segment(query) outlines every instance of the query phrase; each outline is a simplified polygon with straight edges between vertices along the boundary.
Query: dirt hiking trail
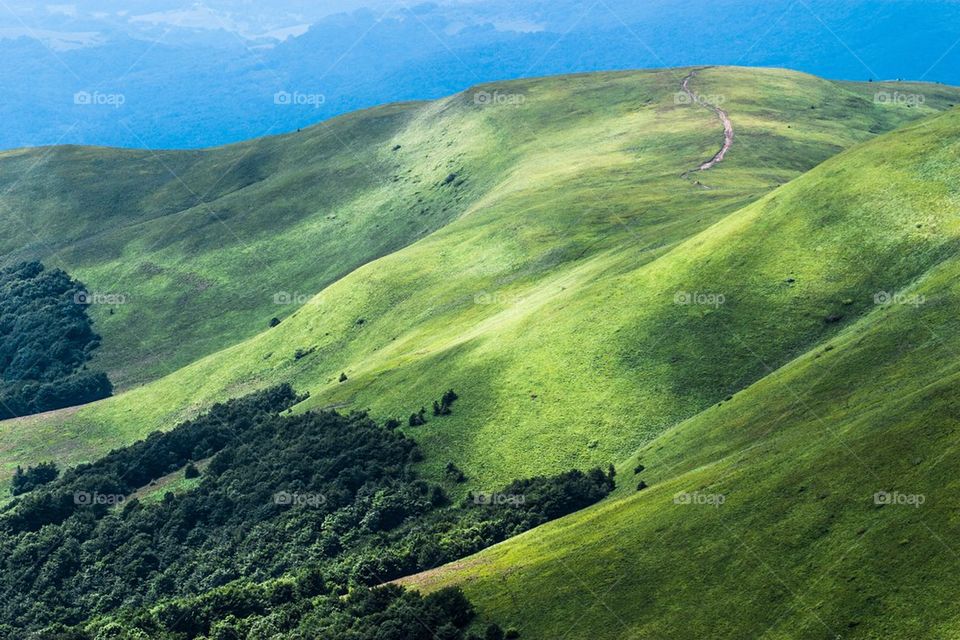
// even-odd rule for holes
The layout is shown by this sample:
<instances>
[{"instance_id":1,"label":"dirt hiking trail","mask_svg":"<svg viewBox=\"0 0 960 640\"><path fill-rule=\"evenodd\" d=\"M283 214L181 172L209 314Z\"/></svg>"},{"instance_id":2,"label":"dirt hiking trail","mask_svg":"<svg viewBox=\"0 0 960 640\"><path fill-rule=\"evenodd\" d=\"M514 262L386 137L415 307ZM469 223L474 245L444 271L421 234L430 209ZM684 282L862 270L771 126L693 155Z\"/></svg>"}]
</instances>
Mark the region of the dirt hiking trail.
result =
<instances>
[{"instance_id":1,"label":"dirt hiking trail","mask_svg":"<svg viewBox=\"0 0 960 640\"><path fill-rule=\"evenodd\" d=\"M703 163L696 168L686 172L681 176L685 178L695 171L701 172L706 171L723 161L733 144L735 136L733 124L727 112L703 98L690 88L690 81L697 76L698 71L693 70L682 80L681 91L689 100L691 104L702 106L711 110L717 115L724 127L724 142L720 150L709 160Z\"/></svg>"}]
</instances>

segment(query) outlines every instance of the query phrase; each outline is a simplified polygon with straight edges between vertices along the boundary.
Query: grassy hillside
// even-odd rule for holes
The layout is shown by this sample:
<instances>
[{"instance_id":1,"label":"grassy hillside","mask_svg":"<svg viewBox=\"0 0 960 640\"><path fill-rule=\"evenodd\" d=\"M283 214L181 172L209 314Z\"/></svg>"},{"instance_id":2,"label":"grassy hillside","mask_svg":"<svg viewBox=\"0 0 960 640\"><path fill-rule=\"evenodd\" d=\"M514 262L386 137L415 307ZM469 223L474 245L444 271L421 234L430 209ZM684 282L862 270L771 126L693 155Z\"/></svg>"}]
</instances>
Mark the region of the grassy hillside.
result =
<instances>
[{"instance_id":1,"label":"grassy hillside","mask_svg":"<svg viewBox=\"0 0 960 640\"><path fill-rule=\"evenodd\" d=\"M437 187L450 173L491 154L483 137L464 132L471 147L449 147L443 133L447 119L410 104L394 105L345 116L299 133L204 151L166 152L64 147L0 153L0 250L6 262L33 256L82 276L95 293L123 295L126 304L98 308L98 327L105 337L101 363L121 387L152 379L263 330L273 316L283 318L316 292L368 261L397 250L455 218L484 188L489 176L479 167L472 183L442 190ZM426 126L437 134L429 139L406 135L403 148L395 149L397 134Z\"/></svg>"},{"instance_id":2,"label":"grassy hillside","mask_svg":"<svg viewBox=\"0 0 960 640\"><path fill-rule=\"evenodd\" d=\"M949 604L960 595L954 576L958 567L958 431L960 264L958 258L960 190L955 183L960 110L887 136L840 156L677 248L674 259L698 264L699 287L724 287L735 301L714 314L678 319L691 356L701 359L705 371L728 364L735 348L769 372L744 391L663 433L620 465L620 497L517 538L461 563L408 580L428 590L444 584L461 584L486 614L522 629L523 638L717 637L722 638L950 638L960 633L960 618ZM825 312L845 317L800 356L780 366L769 337L800 317L819 322ZM899 496L886 505L874 498L880 491ZM639 494L635 489L640 478L652 486Z\"/></svg>"},{"instance_id":3,"label":"grassy hillside","mask_svg":"<svg viewBox=\"0 0 960 640\"><path fill-rule=\"evenodd\" d=\"M351 114L300 132L221 148L186 152L57 147L0 153L0 257L5 262L34 257L75 274L98 293L124 295L127 304L98 308L99 327L105 338L100 363L123 388L155 378L263 331L273 316L285 317L308 298L365 263L409 245L483 203L520 175L541 192L576 175L595 190L606 163L625 164L617 154L648 156L649 163L634 163L620 180L649 171L661 176L674 168L660 154L694 162L715 144L708 111L673 103L681 71L589 75L486 86L436 103L392 105ZM741 107L741 119L754 110L769 134L753 146L786 143L793 159L785 166L785 149L772 149L756 161L777 169L737 185L739 191L767 189L772 181L792 177L782 169L801 170L872 132L889 130L912 117L939 109L954 99L953 90L922 86L929 99L921 107L870 105L873 87L838 86L794 73L727 71L716 90ZM563 163L581 153L583 162L604 158L590 173L580 162ZM572 172L571 176L542 176L531 168ZM799 128L785 137L786 122ZM754 91L751 75L763 78Z\"/></svg>"},{"instance_id":4,"label":"grassy hillside","mask_svg":"<svg viewBox=\"0 0 960 640\"><path fill-rule=\"evenodd\" d=\"M717 151L723 131L713 112L676 98L686 70L607 74L525 81L481 88L435 103L386 109L383 137L367 152L400 165L386 174L368 177L394 227L414 221L393 196L456 202L432 219L438 228L412 245L351 271L285 319L283 323L143 387L89 407L0 424L0 461L7 467L53 458L74 463L176 422L216 400L286 380L313 396L299 410L322 406L369 408L376 417L406 416L453 386L461 397L452 416L434 419L416 431L434 471L454 459L476 488L495 486L518 476L619 461L681 420L687 419L833 335L873 308L858 292L904 284L949 251L949 241L931 233L931 212L890 212L882 222L910 226L911 234L886 236L874 225L825 239L813 255L807 249L819 226L836 221L829 209L838 192L819 193L822 221L788 216L775 225L763 210L812 199L779 191L745 213L728 216L846 148L949 104L950 90L941 89L920 107L877 102L866 90L785 71L728 69L701 70L692 88L722 104L736 126L736 141L726 160L708 173L679 177ZM222 247L223 226L210 222L205 235L182 234L166 250L177 264L234 270L240 281L279 282L254 263L264 252ZM304 238L321 237L329 220L321 214L262 240L274 265L299 272L338 266L304 262ZM153 301L155 313L207 314L195 333L221 341L233 308ZM106 350L112 338L135 353L120 331L135 331L139 306L133 301L115 315L101 317ZM853 269L832 273L865 243L876 243L874 274ZM143 342L180 341L182 354L202 352L204 342L166 332L159 323ZM91 283L143 252L126 246L112 265L75 269ZM914 236L933 237L927 255L902 254ZM368 112L300 135L317 136L372 115ZM264 292L255 315L262 326L274 308ZM340 254L357 263L376 251L358 248ZM736 226L756 216L755 232L745 239ZM237 215L237 225L251 218L280 225L272 215ZM265 176L257 188L283 181L283 171ZM351 217L343 224L366 228L377 221ZM748 336L755 354L744 350L737 336ZM783 243L770 247L768 236L782 232ZM244 326L234 338L263 327ZM720 306L695 303L724 297ZM73 246L57 256L80 256ZM747 277L750 289L730 284ZM316 194L338 182L314 185Z\"/></svg>"}]
</instances>

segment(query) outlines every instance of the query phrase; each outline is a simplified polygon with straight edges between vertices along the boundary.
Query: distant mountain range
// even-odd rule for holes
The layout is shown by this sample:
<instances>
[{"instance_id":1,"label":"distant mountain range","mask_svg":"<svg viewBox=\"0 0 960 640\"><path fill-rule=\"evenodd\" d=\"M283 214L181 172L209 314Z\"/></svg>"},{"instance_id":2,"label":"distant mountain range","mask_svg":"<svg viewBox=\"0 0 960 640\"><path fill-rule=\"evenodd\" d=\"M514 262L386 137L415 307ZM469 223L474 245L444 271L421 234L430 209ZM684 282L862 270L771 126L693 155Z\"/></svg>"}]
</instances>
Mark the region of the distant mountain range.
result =
<instances>
[{"instance_id":1,"label":"distant mountain range","mask_svg":"<svg viewBox=\"0 0 960 640\"><path fill-rule=\"evenodd\" d=\"M92 0L83 3L41 6L15 2L0 20L0 115L3 119L0 148L68 143L153 148L205 147L294 130L329 117L386 102L437 98L486 81L586 71L710 64L788 67L834 79L907 79L960 83L960 4L951 0L854 1L776 0L760 4L743 0L634 2L626 0L508 2L501 0L413 4L372 1L311 3L288 1L237 12L225 1L186 6L177 2L149 2L133 10L125 3Z\"/></svg>"}]
</instances>

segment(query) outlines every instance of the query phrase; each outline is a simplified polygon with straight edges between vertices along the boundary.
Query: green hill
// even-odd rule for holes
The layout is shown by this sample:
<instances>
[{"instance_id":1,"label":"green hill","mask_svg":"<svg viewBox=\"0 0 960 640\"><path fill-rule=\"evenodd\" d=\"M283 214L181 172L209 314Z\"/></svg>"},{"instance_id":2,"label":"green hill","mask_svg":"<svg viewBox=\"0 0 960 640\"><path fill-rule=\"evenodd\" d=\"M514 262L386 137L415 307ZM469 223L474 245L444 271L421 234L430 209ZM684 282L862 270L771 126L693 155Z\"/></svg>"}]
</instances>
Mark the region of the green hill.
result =
<instances>
[{"instance_id":1,"label":"green hill","mask_svg":"<svg viewBox=\"0 0 960 640\"><path fill-rule=\"evenodd\" d=\"M355 114L294 135L209 151L159 154L83 149L49 149L0 155L7 210L2 220L7 258L40 257L103 292L127 292L127 304L94 309L104 351L97 361L128 389L93 405L0 423L0 466L82 462L193 416L213 403L287 381L310 397L292 409L369 409L374 419L404 418L454 388L459 397L451 413L402 430L423 446L423 476L456 493L496 490L514 479L617 463L619 488L604 502L528 532L457 563L403 580L427 590L460 585L485 618L520 630L523 638L721 637L870 638L955 637L960 629L953 607L958 546L956 442L960 249L957 90L930 85L834 83L787 71L708 67L691 78L691 89L730 116L736 137L724 160L708 172L688 173L716 153L724 137L718 115L679 91L690 70L617 73L521 81L477 88L439 102L396 106ZM301 306L275 304L274 294L317 293ZM248 448L237 450L274 471L287 469ZM466 474L465 484L443 479L448 462ZM925 100L889 100L894 91Z\"/></svg>"},{"instance_id":2,"label":"green hill","mask_svg":"<svg viewBox=\"0 0 960 640\"><path fill-rule=\"evenodd\" d=\"M61 264L99 291L129 291L128 304L96 310L105 366L122 385L197 360L161 379L88 407L0 424L0 462L7 467L55 458L66 464L82 461L192 415L212 402L285 381L313 395L299 410L323 406L366 407L377 417L405 417L452 387L462 396L454 415L431 421L416 432L434 472L453 459L479 489L532 473L555 472L622 459L639 446L834 334L870 307L855 292L901 281L916 269L903 258L879 265L883 279L852 272L821 287L806 283L821 276L825 263L802 253L771 256L762 293L776 301L792 275L807 292L798 303L772 313L734 314L746 304L719 278L705 281L701 261L713 261L717 269L744 273L772 255L758 235L749 252L735 255L729 247L695 250L732 223L727 217L842 150L952 104L956 91L930 85L895 85L898 90L930 93L921 107L875 101L873 93L893 87L839 84L788 71L715 68L701 70L691 85L701 96L723 104L736 126L736 143L725 161L707 173L679 177L717 152L723 131L713 111L685 101L678 89L688 70L602 74L513 82L483 87L434 103L395 106L354 114L294 135L202 152L159 154L103 150L58 149L6 154L7 176L22 174L4 202L31 212L30 229L45 236L30 247L54 264ZM295 309L274 304L275 293L321 291L274 328L265 331L270 316ZM716 328L732 316L752 336L765 364ZM729 301L720 308L675 304L679 293L720 293ZM835 325L823 321L842 307L846 320ZM29 173L29 158L44 153L35 173ZM14 230L23 217L9 215L3 221ZM26 242L22 230L7 247Z\"/></svg>"},{"instance_id":3,"label":"green hill","mask_svg":"<svg viewBox=\"0 0 960 640\"><path fill-rule=\"evenodd\" d=\"M368 261L397 250L448 222L475 196L473 185L453 190L433 189L457 165L485 153L481 139L468 151L409 137L405 149L392 151L394 137L428 115L414 105L394 105L343 117L299 133L206 151L145 151L64 147L0 153L0 250L8 261L34 257L78 275L97 293L123 296L126 303L99 310L98 325L105 338L101 361L116 382L125 387L159 376L263 330L273 316L284 317L306 298ZM477 189L486 177L477 171Z\"/></svg>"},{"instance_id":4,"label":"green hill","mask_svg":"<svg viewBox=\"0 0 960 640\"><path fill-rule=\"evenodd\" d=\"M735 348L764 366L769 373L745 390L663 433L620 466L620 497L504 543L462 563L407 580L429 590L441 584L460 584L486 614L522 629L522 638L591 637L948 638L960 634L960 618L946 603L956 599L958 520L957 408L960 297L956 174L960 110L881 138L830 161L676 249L675 255L698 267L699 286L723 286L736 302L700 318L677 311L677 323L705 362L728 363ZM816 323L825 312L844 316L838 327L785 364L772 355L770 336L797 315ZM651 487L636 493L639 478Z\"/></svg>"}]
</instances>

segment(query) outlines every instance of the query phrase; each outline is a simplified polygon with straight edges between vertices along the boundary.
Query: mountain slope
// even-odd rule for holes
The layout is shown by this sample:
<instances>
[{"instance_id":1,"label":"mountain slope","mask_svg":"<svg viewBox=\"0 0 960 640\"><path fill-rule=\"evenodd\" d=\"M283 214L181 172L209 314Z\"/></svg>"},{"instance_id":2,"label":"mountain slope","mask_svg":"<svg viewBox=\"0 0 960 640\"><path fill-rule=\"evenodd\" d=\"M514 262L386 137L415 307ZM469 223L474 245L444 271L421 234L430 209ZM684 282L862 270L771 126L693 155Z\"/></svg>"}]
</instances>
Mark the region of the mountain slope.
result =
<instances>
[{"instance_id":1,"label":"mountain slope","mask_svg":"<svg viewBox=\"0 0 960 640\"><path fill-rule=\"evenodd\" d=\"M580 176L595 194L604 162L624 168L621 179L634 180L641 170L662 177L673 168L659 153L694 163L715 144L708 111L675 102L681 71L590 75L487 86L435 103L393 105L347 115L298 133L209 150L159 152L72 147L58 147L0 153L0 250L4 262L35 258L75 274L99 293L123 296L126 304L96 310L104 342L99 363L121 389L148 381L263 331L273 316L284 318L306 299L365 263L403 248L485 202L492 193L522 175L538 190L563 184L562 176L538 175L530 169L543 162ZM889 130L919 115L932 113L955 100L955 92L931 85L899 86L900 92L924 92L930 99L918 108L877 104L857 85L840 86L797 74L727 71L729 81L714 89L754 113L771 138L745 138L761 156L753 164L777 169L737 185L740 204L752 192L785 180L872 133ZM577 163L561 167L562 162L599 139L606 143L582 161L604 158L592 177ZM646 156L647 163L626 163L624 154ZM754 88L747 78L763 78Z\"/></svg>"},{"instance_id":2,"label":"mountain slope","mask_svg":"<svg viewBox=\"0 0 960 640\"><path fill-rule=\"evenodd\" d=\"M708 316L690 322L715 329L715 341L695 343L692 351L708 361L729 362L729 354L717 354L716 344L730 342L771 371L745 391L670 429L620 466L620 497L524 535L457 564L407 580L429 590L443 584L460 584L487 615L522 628L523 637L909 638L957 636L960 619L948 603L956 600L959 528L954 507L960 495L955 449L958 445L958 341L960 194L954 179L960 159L960 110L878 139L825 164L688 243L687 254L727 247L728 255L756 256L725 282L742 302L720 326ZM860 317L780 368L773 365L763 334L822 288L854 300L846 309L867 305ZM798 275L791 287L765 276L786 264ZM765 329L744 327L742 318L759 309L771 322ZM634 489L639 478L652 485L638 494ZM711 263L703 277L717 276Z\"/></svg>"},{"instance_id":3,"label":"mountain slope","mask_svg":"<svg viewBox=\"0 0 960 640\"><path fill-rule=\"evenodd\" d=\"M450 164L420 161L437 183L396 187L415 198L420 189L436 201L462 199L458 213L448 204L448 223L412 245L350 272L271 330L190 365L165 378L88 408L0 424L0 450L8 467L55 457L66 463L84 460L190 415L211 402L286 380L313 396L299 410L328 405L370 408L374 415L404 417L453 386L461 396L453 416L432 420L416 432L437 475L448 459L463 467L473 488L494 486L519 476L618 461L665 430L765 375L766 367L717 327L732 319L739 330L755 333L755 346L773 366L785 362L839 331L844 322L824 322L841 311L846 322L869 311L869 300L841 304L852 292L900 283L923 269L923 263L895 253L896 245L877 253L879 274L843 273L821 286L806 286L824 273L824 265L799 249L812 231L796 220L783 246L769 252L758 235L745 253L707 241L742 217L725 218L841 150L949 104L952 90L937 88L922 107L878 103L867 90L781 70L701 69L692 85L698 94L722 103L736 127L736 142L724 162L705 173L679 177L716 153L724 133L713 111L686 102L678 91L689 70L594 75L505 83L404 110L407 125L369 153L408 153L430 147ZM806 292L797 304L765 313L737 314L745 303L725 286L727 274L755 274L754 295L780 301L792 276ZM724 295L726 305L678 304L694 293ZM227 263L250 279L272 281L249 260ZM90 283L117 266L76 270ZM927 86L872 86L869 91L920 91ZM378 193L387 199L394 183L390 175L380 177ZM213 251L191 260L218 265L225 254ZM855 230L847 242L864 242L874 230ZM106 344L113 326L121 343L120 328L103 317ZM930 253L943 256L948 247L943 242L930 244ZM839 245L828 247L835 260L845 256ZM704 344L715 350L716 359L702 357ZM207 318L211 336L223 321ZM283 237L297 243L300 226ZM175 333L152 339L176 341ZM273 252L289 253L279 241ZM299 269L299 254L287 266ZM225 314L214 304L206 312Z\"/></svg>"},{"instance_id":4,"label":"mountain slope","mask_svg":"<svg viewBox=\"0 0 960 640\"><path fill-rule=\"evenodd\" d=\"M293 305L370 260L399 249L458 215L472 196L472 188L442 191L429 189L448 175L458 153L427 140L407 139L408 149L393 151L392 136L409 129L419 113L414 105L396 105L347 116L300 133L217 149L192 152L161 152L65 147L0 153L0 225L6 262L31 256L81 275L96 292L123 296L127 303L99 311L98 321L106 340L101 363L123 387L154 378L263 330L272 316L289 315ZM471 137L474 154L483 154L484 140ZM477 171L478 187L485 177Z\"/></svg>"}]
</instances>

